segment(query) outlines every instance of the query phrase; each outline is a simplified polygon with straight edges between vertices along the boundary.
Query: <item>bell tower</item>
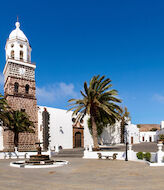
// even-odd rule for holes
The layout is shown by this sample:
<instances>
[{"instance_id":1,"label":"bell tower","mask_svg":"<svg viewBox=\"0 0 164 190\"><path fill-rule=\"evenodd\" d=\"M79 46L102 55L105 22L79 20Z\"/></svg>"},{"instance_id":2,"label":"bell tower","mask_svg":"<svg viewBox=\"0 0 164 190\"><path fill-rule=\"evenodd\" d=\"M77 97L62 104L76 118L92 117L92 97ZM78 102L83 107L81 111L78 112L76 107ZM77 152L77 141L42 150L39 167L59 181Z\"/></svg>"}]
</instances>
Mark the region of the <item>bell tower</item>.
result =
<instances>
[{"instance_id":1,"label":"bell tower","mask_svg":"<svg viewBox=\"0 0 164 190\"><path fill-rule=\"evenodd\" d=\"M35 126L35 133L21 133L19 136L19 141L18 150L31 150L35 149L35 144L38 140L37 130L38 126L37 102L35 93L36 89L35 84L35 71L36 65L31 62L31 47L27 38L20 28L20 24L17 20L16 24L16 29L11 32L5 46L6 56L6 62L5 67L3 72L5 80L4 87L4 95L10 107L15 110L21 110L26 112L30 116L30 120L34 122ZM4 131L4 150L12 150L14 146L13 141L13 135L11 131Z\"/></svg>"}]
</instances>

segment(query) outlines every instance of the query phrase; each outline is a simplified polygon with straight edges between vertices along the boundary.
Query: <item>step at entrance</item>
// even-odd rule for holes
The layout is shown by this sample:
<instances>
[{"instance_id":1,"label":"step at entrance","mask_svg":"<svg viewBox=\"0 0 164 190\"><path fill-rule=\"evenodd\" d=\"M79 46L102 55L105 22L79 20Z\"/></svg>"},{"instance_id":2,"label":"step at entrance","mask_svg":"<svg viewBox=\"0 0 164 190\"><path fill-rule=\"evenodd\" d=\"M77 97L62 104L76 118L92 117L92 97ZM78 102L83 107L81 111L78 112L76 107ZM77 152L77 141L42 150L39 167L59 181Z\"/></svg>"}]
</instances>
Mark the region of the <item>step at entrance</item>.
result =
<instances>
[{"instance_id":1,"label":"step at entrance","mask_svg":"<svg viewBox=\"0 0 164 190\"><path fill-rule=\"evenodd\" d=\"M65 149L58 151L60 152L56 154L52 157L81 157L82 158L84 154L84 149L82 148L75 148L73 149Z\"/></svg>"}]
</instances>

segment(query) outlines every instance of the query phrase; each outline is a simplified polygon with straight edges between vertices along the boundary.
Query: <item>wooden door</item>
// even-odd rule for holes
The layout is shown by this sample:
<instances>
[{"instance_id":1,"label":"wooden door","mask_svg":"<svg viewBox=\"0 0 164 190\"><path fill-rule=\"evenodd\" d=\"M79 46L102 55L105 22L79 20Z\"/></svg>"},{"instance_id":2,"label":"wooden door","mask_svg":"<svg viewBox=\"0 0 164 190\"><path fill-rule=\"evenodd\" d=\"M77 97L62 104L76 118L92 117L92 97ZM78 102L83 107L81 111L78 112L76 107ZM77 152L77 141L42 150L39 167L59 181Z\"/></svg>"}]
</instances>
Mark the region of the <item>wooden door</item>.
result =
<instances>
[{"instance_id":1,"label":"wooden door","mask_svg":"<svg viewBox=\"0 0 164 190\"><path fill-rule=\"evenodd\" d=\"M131 144L133 144L133 137L131 137Z\"/></svg>"},{"instance_id":2,"label":"wooden door","mask_svg":"<svg viewBox=\"0 0 164 190\"><path fill-rule=\"evenodd\" d=\"M142 140L144 143L144 137L143 135Z\"/></svg>"},{"instance_id":3,"label":"wooden door","mask_svg":"<svg viewBox=\"0 0 164 190\"><path fill-rule=\"evenodd\" d=\"M81 133L80 132L76 132L75 135L75 148L81 147Z\"/></svg>"},{"instance_id":4,"label":"wooden door","mask_svg":"<svg viewBox=\"0 0 164 190\"><path fill-rule=\"evenodd\" d=\"M149 142L152 142L152 137L150 135L149 140Z\"/></svg>"}]
</instances>

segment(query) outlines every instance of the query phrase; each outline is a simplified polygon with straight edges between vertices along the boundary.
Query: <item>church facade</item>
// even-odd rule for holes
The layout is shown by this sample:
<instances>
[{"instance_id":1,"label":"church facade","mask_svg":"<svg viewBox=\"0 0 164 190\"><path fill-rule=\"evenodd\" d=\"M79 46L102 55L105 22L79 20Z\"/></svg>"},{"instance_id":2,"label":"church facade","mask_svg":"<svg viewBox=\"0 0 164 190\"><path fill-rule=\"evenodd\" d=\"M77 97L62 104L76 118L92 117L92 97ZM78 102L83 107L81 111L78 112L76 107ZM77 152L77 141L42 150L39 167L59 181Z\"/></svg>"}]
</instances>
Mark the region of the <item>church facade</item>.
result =
<instances>
[{"instance_id":1,"label":"church facade","mask_svg":"<svg viewBox=\"0 0 164 190\"><path fill-rule=\"evenodd\" d=\"M37 105L35 79L35 73L36 65L31 62L31 53L32 49L29 42L27 38L23 32L20 28L20 23L16 21L16 27L11 33L6 43L5 49L6 53L6 62L3 73L4 75L4 95L7 100L10 107L15 110L21 110L26 112L30 117L31 121L33 121L35 125L35 133L21 133L19 136L19 144L18 149L27 151L28 150L35 150L36 148L35 142L43 142L42 146L46 151L48 148L53 149L57 147L65 149L84 147L91 145L93 145L93 141L87 125L88 117L87 115L82 121L78 121L74 118L72 118L72 112L68 112L65 110L54 108L39 106ZM116 144L120 143L120 122L117 122L114 126L110 126L104 129L103 133L99 139L99 143L102 145ZM4 150L8 151L13 150L14 146L13 141L13 135L11 131L4 131L2 126L0 129L0 151ZM136 125L134 125L129 122L127 128L127 137L129 143L139 143L140 135L139 130Z\"/></svg>"}]
</instances>

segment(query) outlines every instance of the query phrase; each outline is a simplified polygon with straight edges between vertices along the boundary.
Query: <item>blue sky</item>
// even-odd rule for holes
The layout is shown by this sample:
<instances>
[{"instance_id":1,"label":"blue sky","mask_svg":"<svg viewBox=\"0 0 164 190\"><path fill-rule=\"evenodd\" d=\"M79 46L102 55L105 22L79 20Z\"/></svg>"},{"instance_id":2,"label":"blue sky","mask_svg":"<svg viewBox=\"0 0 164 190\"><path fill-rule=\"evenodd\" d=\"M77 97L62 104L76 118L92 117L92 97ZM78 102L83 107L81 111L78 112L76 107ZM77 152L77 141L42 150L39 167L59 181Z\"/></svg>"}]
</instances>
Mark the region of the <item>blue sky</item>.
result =
<instances>
[{"instance_id":1,"label":"blue sky","mask_svg":"<svg viewBox=\"0 0 164 190\"><path fill-rule=\"evenodd\" d=\"M119 93L119 97L123 100L123 105L127 106L130 112L133 123L160 123L164 118L164 10L164 1L139 0L127 1L117 0L113 1L107 0L78 0L44 1L40 0L34 1L30 0L26 1L6 1L1 2L0 11L0 72L2 73L5 63L5 51L4 49L6 41L11 31L15 28L16 16L19 16L21 27L31 43L32 49L32 61L36 63L36 80L38 104L54 107L66 109L68 99L74 97L79 97L79 90L83 88L84 81L89 81L92 76L98 74L105 75L112 79L113 88L117 89ZM0 75L1 93L3 88L2 79L2 75Z\"/></svg>"}]
</instances>

